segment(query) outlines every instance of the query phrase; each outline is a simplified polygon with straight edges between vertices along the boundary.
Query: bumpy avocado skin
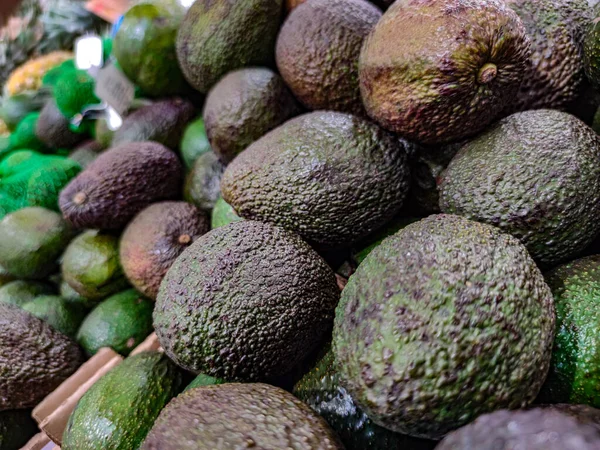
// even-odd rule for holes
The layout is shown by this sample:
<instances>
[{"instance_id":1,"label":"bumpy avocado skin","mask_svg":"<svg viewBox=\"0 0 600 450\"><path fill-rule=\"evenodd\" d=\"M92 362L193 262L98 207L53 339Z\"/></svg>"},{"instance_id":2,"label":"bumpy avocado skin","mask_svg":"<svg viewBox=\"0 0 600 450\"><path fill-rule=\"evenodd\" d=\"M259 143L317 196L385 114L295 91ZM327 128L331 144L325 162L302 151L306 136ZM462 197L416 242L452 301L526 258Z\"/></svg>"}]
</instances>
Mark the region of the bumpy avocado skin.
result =
<instances>
[{"instance_id":1,"label":"bumpy avocado skin","mask_svg":"<svg viewBox=\"0 0 600 450\"><path fill-rule=\"evenodd\" d=\"M125 118L122 126L113 135L112 143L113 147L132 142L154 141L164 145L173 150L177 150L183 133L187 125L196 115L195 106L190 102L180 98L175 98L159 101L143 107L130 114Z\"/></svg>"},{"instance_id":2,"label":"bumpy avocado skin","mask_svg":"<svg viewBox=\"0 0 600 450\"><path fill-rule=\"evenodd\" d=\"M519 448L530 450L597 450L600 446L600 435L594 426L579 423L576 419L557 411L541 408L537 408L526 411L513 411L503 410L481 416L472 423L450 434L437 446L435 450L511 450Z\"/></svg>"},{"instance_id":3,"label":"bumpy avocado skin","mask_svg":"<svg viewBox=\"0 0 600 450\"><path fill-rule=\"evenodd\" d=\"M156 298L161 282L167 271L179 255L191 244L210 229L210 222L207 214L195 206L185 202L158 202L141 211L128 225L121 238L120 247L120 258L125 274L134 287L142 293L152 299Z\"/></svg>"},{"instance_id":4,"label":"bumpy avocado skin","mask_svg":"<svg viewBox=\"0 0 600 450\"><path fill-rule=\"evenodd\" d=\"M516 14L502 0L444 0L440 1L410 0L396 2L388 9L364 43L359 60L359 70L361 94L368 114L386 128L406 138L425 144L435 144L456 141L477 133L498 118L504 108L516 95L529 63L530 45L524 26Z\"/></svg>"},{"instance_id":5,"label":"bumpy avocado skin","mask_svg":"<svg viewBox=\"0 0 600 450\"><path fill-rule=\"evenodd\" d=\"M274 47L283 12L282 0L247 0L243 2L232 0L199 0L194 3L188 11L179 30L176 43L177 54L180 66L188 82L198 91L205 94L228 72L242 67L268 65L274 60Z\"/></svg>"},{"instance_id":6,"label":"bumpy avocado skin","mask_svg":"<svg viewBox=\"0 0 600 450\"><path fill-rule=\"evenodd\" d=\"M96 382L82 397L71 415L63 436L62 450L129 450L139 448L160 412L171 399L182 390L182 376L178 369L165 355L158 352L143 352L126 359Z\"/></svg>"},{"instance_id":7,"label":"bumpy avocado skin","mask_svg":"<svg viewBox=\"0 0 600 450\"><path fill-rule=\"evenodd\" d=\"M386 240L363 261L344 289L337 309L333 337L333 349L342 384L374 422L389 429L416 437L438 439L448 432L469 422L479 415L496 409L525 407L534 400L547 374L553 343L555 319L552 295L540 271L519 241L493 227L450 215L434 215L410 225Z\"/></svg>"},{"instance_id":8,"label":"bumpy avocado skin","mask_svg":"<svg viewBox=\"0 0 600 450\"><path fill-rule=\"evenodd\" d=\"M27 409L22 409L18 410L0 411L0 450L20 450L38 431L38 426L31 416L31 410Z\"/></svg>"},{"instance_id":9,"label":"bumpy avocado skin","mask_svg":"<svg viewBox=\"0 0 600 450\"><path fill-rule=\"evenodd\" d=\"M547 274L546 279L553 292L556 311L556 335L549 374L540 394L540 401L551 403L569 403L586 404L596 407L600 406L600 358L595 350L600 344L599 328L600 314L598 307L600 295L600 254L576 260L558 267Z\"/></svg>"},{"instance_id":10,"label":"bumpy avocado skin","mask_svg":"<svg viewBox=\"0 0 600 450\"><path fill-rule=\"evenodd\" d=\"M595 17L587 30L584 40L584 66L587 77L596 90L600 90L600 19L600 9L597 4L593 11Z\"/></svg>"},{"instance_id":11,"label":"bumpy avocado skin","mask_svg":"<svg viewBox=\"0 0 600 450\"><path fill-rule=\"evenodd\" d=\"M152 332L152 314L154 305L152 301L144 297L134 289L130 289L112 296L102 302L91 311L81 325L77 334L77 340L90 357L103 347L109 347L122 355L126 356Z\"/></svg>"},{"instance_id":12,"label":"bumpy avocado skin","mask_svg":"<svg viewBox=\"0 0 600 450\"><path fill-rule=\"evenodd\" d=\"M381 11L371 3L365 0L313 0L302 4L293 10L282 27L276 44L276 62L282 76L297 98L310 110L333 110L361 115L365 115L360 93L358 70L358 60L363 41L381 18Z\"/></svg>"},{"instance_id":13,"label":"bumpy avocado skin","mask_svg":"<svg viewBox=\"0 0 600 450\"><path fill-rule=\"evenodd\" d=\"M349 114L321 111L300 116L272 131L241 153L227 168L221 181L222 198L243 218L269 222L298 233L307 240L322 246L338 247L349 246L382 226L398 212L402 206L408 190L410 181L406 150L401 140L368 121Z\"/></svg>"},{"instance_id":14,"label":"bumpy avocado skin","mask_svg":"<svg viewBox=\"0 0 600 450\"><path fill-rule=\"evenodd\" d=\"M318 416L306 405L284 390L265 384L240 384L234 383L195 388L180 395L169 404L160 415L141 448L145 450L225 450L241 448L278 449L291 448L299 450L342 450L343 446L324 420Z\"/></svg>"},{"instance_id":15,"label":"bumpy avocado skin","mask_svg":"<svg viewBox=\"0 0 600 450\"><path fill-rule=\"evenodd\" d=\"M238 216L235 212L233 208L220 196L215 203L215 205L211 213L211 229L213 229L226 225L230 223L239 221L243 219Z\"/></svg>"},{"instance_id":16,"label":"bumpy avocado skin","mask_svg":"<svg viewBox=\"0 0 600 450\"><path fill-rule=\"evenodd\" d=\"M263 380L287 373L319 344L331 328L335 306L339 298L339 292L333 272L313 249L295 235L272 225L251 221L241 221L224 226L207 233L186 249L170 268L161 285L154 313L155 331L164 350L177 364L188 370L230 380Z\"/></svg>"},{"instance_id":17,"label":"bumpy avocado skin","mask_svg":"<svg viewBox=\"0 0 600 450\"><path fill-rule=\"evenodd\" d=\"M531 61L518 95L508 106L508 112L513 112L542 108L563 109L580 94L584 83L583 42L585 32L592 18L592 11L585 0L543 0L534 2L527 0L507 0L508 6L515 11L522 20L532 45Z\"/></svg>"},{"instance_id":18,"label":"bumpy avocado skin","mask_svg":"<svg viewBox=\"0 0 600 450\"><path fill-rule=\"evenodd\" d=\"M70 376L84 361L83 354L75 342L46 323L15 305L0 302L0 410L28 408L34 407L46 396Z\"/></svg>"},{"instance_id":19,"label":"bumpy avocado skin","mask_svg":"<svg viewBox=\"0 0 600 450\"><path fill-rule=\"evenodd\" d=\"M227 75L212 88L207 97L203 113L207 134L213 150L226 165L246 148L265 134L299 113L301 109L281 77L268 68L248 68L235 71Z\"/></svg>"},{"instance_id":20,"label":"bumpy avocado skin","mask_svg":"<svg viewBox=\"0 0 600 450\"><path fill-rule=\"evenodd\" d=\"M319 416L323 417L338 435L347 450L382 449L432 450L435 446L435 442L411 437L390 431L373 423L363 411L357 406L352 398L340 384L333 354L330 349L325 354L309 372L294 386L293 394L312 408Z\"/></svg>"},{"instance_id":21,"label":"bumpy avocado skin","mask_svg":"<svg viewBox=\"0 0 600 450\"><path fill-rule=\"evenodd\" d=\"M191 170L186 177L183 192L184 199L188 202L193 204L204 211L208 211L212 210L220 194L220 183L226 166L222 163L214 152L210 151L197 158Z\"/></svg>"},{"instance_id":22,"label":"bumpy avocado skin","mask_svg":"<svg viewBox=\"0 0 600 450\"><path fill-rule=\"evenodd\" d=\"M70 302L58 296L40 296L22 306L22 309L43 320L57 330L69 337L74 338L87 312L80 304Z\"/></svg>"},{"instance_id":23,"label":"bumpy avocado skin","mask_svg":"<svg viewBox=\"0 0 600 450\"><path fill-rule=\"evenodd\" d=\"M65 187L60 195L59 204L65 218L70 223L79 228L121 229L139 212L150 204L158 201L175 199L179 197L182 183L183 169L177 155L167 148L156 142L134 142L113 148L103 153Z\"/></svg>"},{"instance_id":24,"label":"bumpy avocado skin","mask_svg":"<svg viewBox=\"0 0 600 450\"><path fill-rule=\"evenodd\" d=\"M31 281L17 280L6 284L0 288L0 302L13 304L18 306L22 306L31 301L38 296L43 295L50 295L54 293L52 286L46 283Z\"/></svg>"},{"instance_id":25,"label":"bumpy avocado skin","mask_svg":"<svg viewBox=\"0 0 600 450\"><path fill-rule=\"evenodd\" d=\"M50 99L46 104L40 113L36 126L35 134L44 144L51 148L59 149L66 148L72 148L86 137L82 134L73 133L69 128L69 121L59 110L54 99Z\"/></svg>"},{"instance_id":26,"label":"bumpy avocado skin","mask_svg":"<svg viewBox=\"0 0 600 450\"><path fill-rule=\"evenodd\" d=\"M443 174L440 185L440 206L443 212L457 214L496 226L521 240L535 260L547 267L575 256L594 240L600 230L600 166L597 162L600 157L600 141L592 129L576 118L566 113L550 110L536 110L515 114L504 119L469 143L462 147Z\"/></svg>"}]
</instances>

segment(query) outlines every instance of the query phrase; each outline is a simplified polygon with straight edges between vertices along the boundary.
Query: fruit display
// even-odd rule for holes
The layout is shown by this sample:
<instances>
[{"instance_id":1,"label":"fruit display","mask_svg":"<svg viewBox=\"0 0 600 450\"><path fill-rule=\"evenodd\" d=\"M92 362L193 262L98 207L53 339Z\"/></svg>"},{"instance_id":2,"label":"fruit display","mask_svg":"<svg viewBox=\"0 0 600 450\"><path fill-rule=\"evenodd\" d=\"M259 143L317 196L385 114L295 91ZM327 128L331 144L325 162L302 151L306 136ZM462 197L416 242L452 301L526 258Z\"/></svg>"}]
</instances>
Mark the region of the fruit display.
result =
<instances>
[{"instance_id":1,"label":"fruit display","mask_svg":"<svg viewBox=\"0 0 600 450\"><path fill-rule=\"evenodd\" d=\"M237 450L600 450L600 152L600 3L582 0L24 0L0 35L0 450L40 450L51 441L64 450Z\"/></svg>"}]
</instances>

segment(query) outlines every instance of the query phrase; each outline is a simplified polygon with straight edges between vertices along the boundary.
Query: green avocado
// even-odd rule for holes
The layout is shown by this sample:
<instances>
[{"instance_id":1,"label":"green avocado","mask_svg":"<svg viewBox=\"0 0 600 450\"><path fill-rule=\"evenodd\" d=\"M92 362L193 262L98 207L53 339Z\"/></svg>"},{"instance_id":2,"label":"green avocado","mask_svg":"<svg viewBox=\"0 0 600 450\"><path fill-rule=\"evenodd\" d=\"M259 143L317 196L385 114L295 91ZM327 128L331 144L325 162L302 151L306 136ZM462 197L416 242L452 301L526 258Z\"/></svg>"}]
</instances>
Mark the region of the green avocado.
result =
<instances>
[{"instance_id":1,"label":"green avocado","mask_svg":"<svg viewBox=\"0 0 600 450\"><path fill-rule=\"evenodd\" d=\"M533 258L544 266L551 266L574 257L592 242L600 231L600 166L597 162L600 157L600 138L583 122L567 113L551 110L534 110L515 114L504 119L461 148L442 175L439 187L441 210L445 213L462 215L470 219L496 226L521 240Z\"/></svg>"},{"instance_id":2,"label":"green avocado","mask_svg":"<svg viewBox=\"0 0 600 450\"><path fill-rule=\"evenodd\" d=\"M211 151L211 147L207 136L204 121L204 120L200 117L188 124L184 132L180 145L179 145L181 156L186 168L189 170L193 167L195 161L204 154Z\"/></svg>"},{"instance_id":3,"label":"green avocado","mask_svg":"<svg viewBox=\"0 0 600 450\"><path fill-rule=\"evenodd\" d=\"M47 147L56 149L65 148L69 149L74 147L84 139L84 135L72 132L70 129L68 120L59 110L54 99L50 99L41 111L36 124L35 134L40 141L44 143Z\"/></svg>"},{"instance_id":4,"label":"green avocado","mask_svg":"<svg viewBox=\"0 0 600 450\"><path fill-rule=\"evenodd\" d=\"M319 111L294 118L269 133L242 152L227 168L221 180L221 192L225 201L231 205L239 216L248 219L269 222L295 232L308 241L322 247L348 247L381 227L398 213L408 192L410 181L407 153L404 142L371 122L353 115L337 112Z\"/></svg>"},{"instance_id":5,"label":"green avocado","mask_svg":"<svg viewBox=\"0 0 600 450\"><path fill-rule=\"evenodd\" d=\"M233 2L229 0L198 0L189 9L178 32L176 47L179 64L188 82L201 93L206 94L226 73L242 67L267 65L273 61L275 43L283 13L282 0L246 0L242 2Z\"/></svg>"},{"instance_id":6,"label":"green avocado","mask_svg":"<svg viewBox=\"0 0 600 450\"><path fill-rule=\"evenodd\" d=\"M62 450L130 450L139 448L160 412L171 399L182 390L182 376L178 369L164 354L157 352L143 352L134 356L129 357L102 377L83 395L70 417L63 436Z\"/></svg>"},{"instance_id":7,"label":"green avocado","mask_svg":"<svg viewBox=\"0 0 600 450\"><path fill-rule=\"evenodd\" d=\"M552 294L537 266L519 241L494 227L451 215L434 215L410 225L385 240L367 256L346 285L337 309L333 334L333 350L342 385L373 422L391 430L416 437L438 439L482 414L504 408L522 408L532 403L541 388L549 368L554 336L555 318Z\"/></svg>"},{"instance_id":8,"label":"green avocado","mask_svg":"<svg viewBox=\"0 0 600 450\"><path fill-rule=\"evenodd\" d=\"M325 421L304 404L289 393L279 388L265 384L244 384L233 383L200 387L190 390L178 396L162 411L140 450L225 450L251 448L262 449L329 450L344 450L334 432L329 428Z\"/></svg>"},{"instance_id":9,"label":"green avocado","mask_svg":"<svg viewBox=\"0 0 600 450\"><path fill-rule=\"evenodd\" d=\"M152 332L152 315L154 303L133 289L112 296L98 304L86 317L77 333L77 340L88 355L92 356L103 347L109 347L122 355L126 356Z\"/></svg>"},{"instance_id":10,"label":"green avocado","mask_svg":"<svg viewBox=\"0 0 600 450\"><path fill-rule=\"evenodd\" d=\"M0 224L0 264L10 273L18 278L33 279L39 279L47 277L58 267L57 261L74 234L72 229L58 213L40 207L31 207L19 210L4 217Z\"/></svg>"},{"instance_id":11,"label":"green avocado","mask_svg":"<svg viewBox=\"0 0 600 450\"><path fill-rule=\"evenodd\" d=\"M44 295L51 295L55 293L53 287L49 284L41 282L33 281L16 280L8 283L1 287L0 288L0 302L13 304L18 306L22 306L39 296Z\"/></svg>"},{"instance_id":12,"label":"green avocado","mask_svg":"<svg viewBox=\"0 0 600 450\"><path fill-rule=\"evenodd\" d=\"M63 255L61 268L63 279L81 296L91 301L99 301L128 287L128 283L123 272L119 259L119 239L115 235L95 230L88 230L75 238L69 245Z\"/></svg>"},{"instance_id":13,"label":"green avocado","mask_svg":"<svg viewBox=\"0 0 600 450\"><path fill-rule=\"evenodd\" d=\"M222 163L214 152L210 151L197 158L191 170L186 176L183 193L186 201L195 205L205 211L209 211L213 209L220 195L220 182L226 166Z\"/></svg>"},{"instance_id":14,"label":"green avocado","mask_svg":"<svg viewBox=\"0 0 600 450\"><path fill-rule=\"evenodd\" d=\"M184 390L184 392L198 387L214 385L223 384L225 383L225 380L218 378L213 377L203 374L199 374Z\"/></svg>"},{"instance_id":15,"label":"green avocado","mask_svg":"<svg viewBox=\"0 0 600 450\"><path fill-rule=\"evenodd\" d=\"M501 0L483 0L475 2L464 0L442 0L436 1L404 0L395 2L385 13L363 44L359 60L359 73L361 94L367 113L381 125L407 139L424 144L438 144L452 142L474 135L499 118L506 106L516 97L530 62L530 42L521 19Z\"/></svg>"},{"instance_id":16,"label":"green avocado","mask_svg":"<svg viewBox=\"0 0 600 450\"><path fill-rule=\"evenodd\" d=\"M37 137L36 130L40 116L40 112L35 112L27 115L20 121L15 130L10 136L10 147L15 150L26 149L41 151L47 151L47 146Z\"/></svg>"},{"instance_id":17,"label":"green avocado","mask_svg":"<svg viewBox=\"0 0 600 450\"><path fill-rule=\"evenodd\" d=\"M233 208L219 196L217 200L211 213L211 229L213 229L226 225L230 223L239 221L243 219L238 216L235 212Z\"/></svg>"},{"instance_id":18,"label":"green avocado","mask_svg":"<svg viewBox=\"0 0 600 450\"><path fill-rule=\"evenodd\" d=\"M0 411L35 407L44 398L75 372L84 360L83 353L75 342L40 319L12 304L0 303Z\"/></svg>"},{"instance_id":19,"label":"green avocado","mask_svg":"<svg viewBox=\"0 0 600 450\"><path fill-rule=\"evenodd\" d=\"M339 297L339 291L334 274L321 257L307 244L294 234L268 224L252 221L241 221L215 229L200 237L179 256L169 270L161 285L154 312L154 327L164 352L179 365L187 370L229 380L266 380L289 372L319 345L331 329L334 309Z\"/></svg>"},{"instance_id":20,"label":"green avocado","mask_svg":"<svg viewBox=\"0 0 600 450\"><path fill-rule=\"evenodd\" d=\"M22 306L24 310L43 320L57 330L69 337L74 338L87 312L80 304L73 303L59 296L45 295L38 297Z\"/></svg>"},{"instance_id":21,"label":"green avocado","mask_svg":"<svg viewBox=\"0 0 600 450\"><path fill-rule=\"evenodd\" d=\"M37 423L33 419L31 415L32 410L26 409L20 409L18 410L10 410L0 412L0 450L20 450L38 431Z\"/></svg>"}]
</instances>

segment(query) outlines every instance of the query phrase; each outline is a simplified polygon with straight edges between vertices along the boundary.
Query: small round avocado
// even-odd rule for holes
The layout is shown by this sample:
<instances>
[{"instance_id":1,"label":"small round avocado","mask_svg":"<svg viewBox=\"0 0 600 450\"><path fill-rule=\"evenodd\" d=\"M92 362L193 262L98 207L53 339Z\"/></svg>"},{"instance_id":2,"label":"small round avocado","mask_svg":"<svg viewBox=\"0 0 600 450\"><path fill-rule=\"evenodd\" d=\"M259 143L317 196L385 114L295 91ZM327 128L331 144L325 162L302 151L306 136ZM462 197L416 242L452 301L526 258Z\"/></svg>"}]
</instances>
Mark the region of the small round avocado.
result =
<instances>
[{"instance_id":1,"label":"small round avocado","mask_svg":"<svg viewBox=\"0 0 600 450\"><path fill-rule=\"evenodd\" d=\"M287 392L279 388L264 384L245 384L232 383L200 387L185 392L177 397L162 411L141 447L141 450L225 450L246 448L269 449L279 449L292 448L298 450L340 450L344 448L335 434L322 419L306 405Z\"/></svg>"},{"instance_id":2,"label":"small round avocado","mask_svg":"<svg viewBox=\"0 0 600 450\"><path fill-rule=\"evenodd\" d=\"M143 294L152 299L156 298L161 282L167 271L180 254L191 244L210 229L208 214L193 205L185 202L160 202L152 205L140 212L129 224L122 235L120 245L120 259L124 272L131 284Z\"/></svg>"},{"instance_id":3,"label":"small round avocado","mask_svg":"<svg viewBox=\"0 0 600 450\"><path fill-rule=\"evenodd\" d=\"M410 225L385 240L367 256L350 278L337 308L333 336L333 349L342 385L374 422L391 430L416 437L438 439L482 414L498 409L526 407L534 401L548 372L554 335L555 317L552 294L537 266L519 241L494 227L451 215L434 215Z\"/></svg>"},{"instance_id":4,"label":"small round avocado","mask_svg":"<svg viewBox=\"0 0 600 450\"><path fill-rule=\"evenodd\" d=\"M298 6L290 13L280 31L276 47L276 62L281 75L296 97L310 110L332 110L361 115L365 115L359 87L358 62L361 47L365 38L381 18L382 14L378 8L366 0L311 0Z\"/></svg>"},{"instance_id":5,"label":"small round avocado","mask_svg":"<svg viewBox=\"0 0 600 450\"><path fill-rule=\"evenodd\" d=\"M512 450L516 449L537 450L596 450L600 448L600 434L595 426L579 423L576 419L558 411L542 408L537 408L525 411L511 411L503 410L481 416L472 423L450 434L437 446L435 450Z\"/></svg>"},{"instance_id":6,"label":"small round avocado","mask_svg":"<svg viewBox=\"0 0 600 450\"><path fill-rule=\"evenodd\" d=\"M6 284L0 288L0 302L9 303L14 304L18 306L22 306L39 296L44 295L51 295L55 293L53 288L50 284L34 281L15 280Z\"/></svg>"},{"instance_id":7,"label":"small round avocado","mask_svg":"<svg viewBox=\"0 0 600 450\"><path fill-rule=\"evenodd\" d=\"M103 347L109 347L125 357L152 332L152 313L154 304L135 290L131 289L112 296L98 304L86 317L77 333L77 340L89 356L93 356Z\"/></svg>"},{"instance_id":8,"label":"small round avocado","mask_svg":"<svg viewBox=\"0 0 600 450\"><path fill-rule=\"evenodd\" d=\"M39 207L22 208L6 216L0 223L0 264L10 273L18 278L31 279L41 279L49 275L58 267L57 260L73 236L73 230L58 213Z\"/></svg>"},{"instance_id":9,"label":"small round avocado","mask_svg":"<svg viewBox=\"0 0 600 450\"><path fill-rule=\"evenodd\" d=\"M299 113L300 109L295 99L280 76L268 68L248 68L232 72L219 81L211 90L207 96L203 114L205 122L207 135L213 150L226 165L246 148L265 134Z\"/></svg>"},{"instance_id":10,"label":"small round avocado","mask_svg":"<svg viewBox=\"0 0 600 450\"><path fill-rule=\"evenodd\" d=\"M233 208L221 197L219 197L216 202L212 211L211 216L211 229L213 229L226 225L230 223L239 221L243 219L238 216Z\"/></svg>"},{"instance_id":11,"label":"small round avocado","mask_svg":"<svg viewBox=\"0 0 600 450\"><path fill-rule=\"evenodd\" d=\"M225 169L224 165L219 159L214 152L210 151L202 155L196 159L191 171L187 174L184 187L184 200L195 205L199 208L206 211L212 210L220 194L220 182Z\"/></svg>"},{"instance_id":12,"label":"small round avocado","mask_svg":"<svg viewBox=\"0 0 600 450\"><path fill-rule=\"evenodd\" d=\"M123 271L119 260L118 239L115 235L94 230L88 230L75 238L67 248L62 258L62 275L64 280L81 296L93 301L98 301L112 294L119 292L128 287L128 283Z\"/></svg>"},{"instance_id":13,"label":"small round avocado","mask_svg":"<svg viewBox=\"0 0 600 450\"><path fill-rule=\"evenodd\" d=\"M67 336L74 338L86 314L86 309L82 305L70 302L59 296L40 296L22 306L24 310L43 320L54 328Z\"/></svg>"},{"instance_id":14,"label":"small round avocado","mask_svg":"<svg viewBox=\"0 0 600 450\"><path fill-rule=\"evenodd\" d=\"M189 123L184 132L180 145L180 150L181 156L185 165L188 170L192 168L196 160L202 155L212 150L207 136L204 121L200 116L199 118Z\"/></svg>"}]
</instances>

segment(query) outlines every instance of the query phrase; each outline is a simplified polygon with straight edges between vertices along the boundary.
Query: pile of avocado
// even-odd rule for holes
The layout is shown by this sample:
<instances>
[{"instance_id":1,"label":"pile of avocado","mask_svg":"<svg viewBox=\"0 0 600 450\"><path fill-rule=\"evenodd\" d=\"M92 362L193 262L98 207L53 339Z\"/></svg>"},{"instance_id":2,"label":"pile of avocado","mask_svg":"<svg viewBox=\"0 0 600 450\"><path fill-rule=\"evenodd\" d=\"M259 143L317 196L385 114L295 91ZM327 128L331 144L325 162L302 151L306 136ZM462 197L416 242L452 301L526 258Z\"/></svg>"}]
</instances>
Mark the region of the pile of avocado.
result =
<instances>
[{"instance_id":1,"label":"pile of avocado","mask_svg":"<svg viewBox=\"0 0 600 450\"><path fill-rule=\"evenodd\" d=\"M199 0L189 6L178 0L136 0L105 43L105 58L135 85L136 97L117 130L104 119L81 115L87 107L99 108L95 76L67 61L47 72L39 94L3 99L0 111L12 133L0 142L0 450L19 449L38 431L30 411L102 348L111 348L125 359L93 384L76 405L60 441L62 450L227 450L240 448L314 450L600 450L600 219L600 9L583 0ZM160 350L133 351L153 332L159 340Z\"/></svg>"}]
</instances>

